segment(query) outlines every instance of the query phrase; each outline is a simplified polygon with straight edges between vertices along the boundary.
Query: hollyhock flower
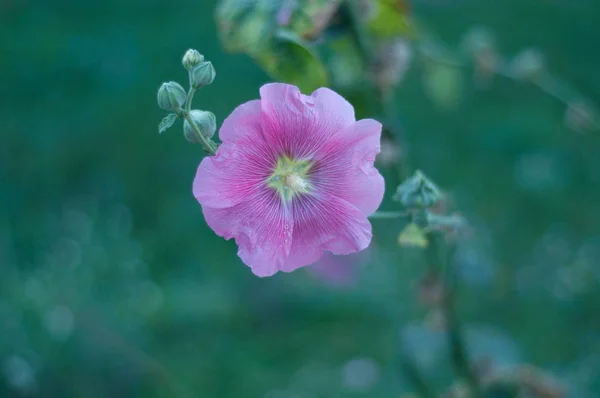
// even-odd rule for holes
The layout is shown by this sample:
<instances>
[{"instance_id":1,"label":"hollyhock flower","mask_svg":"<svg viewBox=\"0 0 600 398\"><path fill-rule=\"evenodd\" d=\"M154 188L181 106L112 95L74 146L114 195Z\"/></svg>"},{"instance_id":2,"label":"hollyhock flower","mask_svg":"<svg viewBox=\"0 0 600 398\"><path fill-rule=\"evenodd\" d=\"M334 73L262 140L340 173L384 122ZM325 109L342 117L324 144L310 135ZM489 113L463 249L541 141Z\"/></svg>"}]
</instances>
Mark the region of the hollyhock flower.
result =
<instances>
[{"instance_id":1,"label":"hollyhock flower","mask_svg":"<svg viewBox=\"0 0 600 398\"><path fill-rule=\"evenodd\" d=\"M314 263L326 250L336 254L348 254L364 250L371 242L371 225L366 217L378 209L384 193L384 180L373 164L380 147L381 123L371 119L356 121L353 107L339 95L326 88L318 89L309 96L301 94L297 87L273 82L260 88L261 99L248 102L236 108L224 122L219 133L222 143L215 157L205 157L199 166L193 185L194 194L201 205L207 223L218 235L228 239L234 238L239 248L238 255L258 276L270 276L279 271L289 272L300 267Z\"/></svg>"}]
</instances>

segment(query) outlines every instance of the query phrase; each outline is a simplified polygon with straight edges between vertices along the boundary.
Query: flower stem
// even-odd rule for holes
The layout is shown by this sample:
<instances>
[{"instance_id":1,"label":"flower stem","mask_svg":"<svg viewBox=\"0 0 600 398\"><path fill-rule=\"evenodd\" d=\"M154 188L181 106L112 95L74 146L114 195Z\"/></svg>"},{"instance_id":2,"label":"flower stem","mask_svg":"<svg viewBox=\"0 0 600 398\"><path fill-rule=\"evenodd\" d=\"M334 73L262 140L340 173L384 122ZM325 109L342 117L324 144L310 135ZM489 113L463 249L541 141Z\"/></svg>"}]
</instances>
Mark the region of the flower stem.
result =
<instances>
[{"instance_id":1,"label":"flower stem","mask_svg":"<svg viewBox=\"0 0 600 398\"><path fill-rule=\"evenodd\" d=\"M375 219L391 219L402 218L406 218L410 216L409 214L405 212L393 211L377 211L369 216L368 218Z\"/></svg>"},{"instance_id":2,"label":"flower stem","mask_svg":"<svg viewBox=\"0 0 600 398\"><path fill-rule=\"evenodd\" d=\"M393 104L391 100L383 96L370 81L369 87L365 91L373 112L380 112L385 119L384 130L394 140L399 142L405 154L406 145L404 133L393 109ZM345 4L349 17L350 30L363 62L367 77L374 62L374 52L371 43L361 21L358 0L346 0ZM434 396L425 379L411 359L404 353L400 343L399 338L395 338L395 358L399 368L417 391L420 398L429 398ZM379 211L368 217L372 219L389 219L404 218L411 215L405 212L385 211ZM401 179L409 174L407 156L403 155L403 167L398 168L398 174ZM400 329L399 319L394 319L394 327L397 333Z\"/></svg>"},{"instance_id":3,"label":"flower stem","mask_svg":"<svg viewBox=\"0 0 600 398\"><path fill-rule=\"evenodd\" d=\"M188 92L184 111L183 116L187 122L191 125L198 138L202 144L206 152L212 156L216 155L216 148L214 144L211 140L204 137L199 128L190 116L191 106L193 99L194 95L197 90L191 86L191 79L190 81L190 88Z\"/></svg>"},{"instance_id":4,"label":"flower stem","mask_svg":"<svg viewBox=\"0 0 600 398\"><path fill-rule=\"evenodd\" d=\"M569 84L548 73L545 74L537 78L530 80L530 83L537 87L540 91L567 106L568 106L574 101L586 98ZM468 69L473 68L471 64L458 60L450 59L443 54L449 52L444 50L446 48L440 43L436 43L436 47L441 51L420 51L421 56L434 63L440 64L459 69ZM519 83L519 79L505 67L499 66L492 70L493 74ZM600 130L600 123L592 119L592 130Z\"/></svg>"},{"instance_id":5,"label":"flower stem","mask_svg":"<svg viewBox=\"0 0 600 398\"><path fill-rule=\"evenodd\" d=\"M191 106L194 94L195 94L196 91L197 90L190 86L190 88L187 95L185 110L186 114L189 114L191 109Z\"/></svg>"},{"instance_id":6,"label":"flower stem","mask_svg":"<svg viewBox=\"0 0 600 398\"><path fill-rule=\"evenodd\" d=\"M447 337L450 348L450 358L455 375L465 381L473 397L479 397L481 393L478 380L472 369L464 342L464 336L462 330L462 326L456 312L455 305L455 297L457 293L457 284L456 275L449 269L450 265L448 260L452 252L445 242L443 234L436 232L430 232L428 236L430 243L426 253L427 262L430 269L443 277L443 281L446 287L446 294L441 306L446 323Z\"/></svg>"},{"instance_id":7,"label":"flower stem","mask_svg":"<svg viewBox=\"0 0 600 398\"><path fill-rule=\"evenodd\" d=\"M184 117L192 127L198 138L201 142L206 152L212 156L216 155L216 149L212 142L208 139L204 137L202 133L190 115L187 111L184 116Z\"/></svg>"}]
</instances>

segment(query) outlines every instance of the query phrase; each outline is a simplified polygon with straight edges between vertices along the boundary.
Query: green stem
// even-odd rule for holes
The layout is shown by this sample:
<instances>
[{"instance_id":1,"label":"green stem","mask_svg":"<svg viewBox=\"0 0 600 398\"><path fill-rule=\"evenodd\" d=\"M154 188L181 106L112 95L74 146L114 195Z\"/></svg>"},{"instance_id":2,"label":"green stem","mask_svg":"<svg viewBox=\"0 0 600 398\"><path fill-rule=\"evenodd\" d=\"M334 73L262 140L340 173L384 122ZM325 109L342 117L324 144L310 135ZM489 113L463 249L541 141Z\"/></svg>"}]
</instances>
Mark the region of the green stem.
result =
<instances>
[{"instance_id":1,"label":"green stem","mask_svg":"<svg viewBox=\"0 0 600 398\"><path fill-rule=\"evenodd\" d=\"M447 227L455 229L459 229L466 226L466 221L463 217L456 215L441 215L433 213L428 213L427 219L430 226L432 230L441 227Z\"/></svg>"},{"instance_id":2,"label":"green stem","mask_svg":"<svg viewBox=\"0 0 600 398\"><path fill-rule=\"evenodd\" d=\"M369 216L368 218L375 219L388 219L405 218L410 216L409 214L405 212L393 211L377 211Z\"/></svg>"},{"instance_id":3,"label":"green stem","mask_svg":"<svg viewBox=\"0 0 600 398\"><path fill-rule=\"evenodd\" d=\"M190 88L188 92L185 106L184 115L183 115L185 119L192 127L203 146L206 152L213 156L216 155L216 148L212 141L204 137L196 124L193 120L190 115L191 107L194 95L197 90L191 86L191 77L190 80Z\"/></svg>"},{"instance_id":4,"label":"green stem","mask_svg":"<svg viewBox=\"0 0 600 398\"><path fill-rule=\"evenodd\" d=\"M531 83L544 93L560 102L566 106L568 106L574 101L585 98L577 90L550 74L547 73L539 77L532 79ZM430 50L428 51L421 51L420 54L432 62L445 65L453 68L468 69L472 68L472 65L467 63L450 59L439 53ZM507 68L497 67L492 72L496 75L516 82L520 81ZM592 129L596 130L600 129L600 123L592 120Z\"/></svg>"},{"instance_id":5,"label":"green stem","mask_svg":"<svg viewBox=\"0 0 600 398\"><path fill-rule=\"evenodd\" d=\"M443 278L446 289L446 295L442 303L442 309L446 322L448 343L450 347L450 357L453 369L456 376L464 380L474 397L480 397L481 393L478 381L469 361L464 341L464 336L462 330L462 326L456 312L455 305L455 298L457 291L457 282L456 275L449 269L450 265L448 260L452 251L446 246L443 234L438 232L432 232L428 234L430 245L426 253L428 266L432 271L438 273Z\"/></svg>"},{"instance_id":6,"label":"green stem","mask_svg":"<svg viewBox=\"0 0 600 398\"><path fill-rule=\"evenodd\" d=\"M404 155L404 162L402 170L398 170L399 177L403 179L403 175L407 173L407 164L406 149L403 132L398 133L399 122L395 119L391 101L386 101L382 95L376 88L369 86L365 93L373 113L381 112L382 116L387 119L384 128L384 132L387 132L391 139L398 141L402 148ZM345 3L349 16L350 21L350 30L362 59L367 75L374 62L374 54L371 43L360 19L358 4L358 0L346 0ZM395 351L397 363L404 374L409 381L417 391L420 398L429 398L434 396L425 379L421 374L416 366L403 352L399 339L396 336L395 341L396 346ZM382 211L372 214L370 218L375 219L379 218L384 219L391 219L405 217L410 215L404 212L388 212ZM394 321L396 331L400 331L400 326L398 320Z\"/></svg>"},{"instance_id":7,"label":"green stem","mask_svg":"<svg viewBox=\"0 0 600 398\"><path fill-rule=\"evenodd\" d=\"M196 91L190 84L190 88L187 95L185 110L186 114L189 114L191 109L191 105L192 103L193 97Z\"/></svg>"},{"instance_id":8,"label":"green stem","mask_svg":"<svg viewBox=\"0 0 600 398\"><path fill-rule=\"evenodd\" d=\"M401 368L406 377L412 385L417 392L418 396L424 398L430 398L435 396L429 387L421 374L413 362L403 353L399 353L398 356L399 367Z\"/></svg>"},{"instance_id":9,"label":"green stem","mask_svg":"<svg viewBox=\"0 0 600 398\"><path fill-rule=\"evenodd\" d=\"M185 113L184 117L192 127L207 153L208 153L213 156L216 155L216 149L212 142L204 137L202 133L196 124L191 117L189 113Z\"/></svg>"}]
</instances>

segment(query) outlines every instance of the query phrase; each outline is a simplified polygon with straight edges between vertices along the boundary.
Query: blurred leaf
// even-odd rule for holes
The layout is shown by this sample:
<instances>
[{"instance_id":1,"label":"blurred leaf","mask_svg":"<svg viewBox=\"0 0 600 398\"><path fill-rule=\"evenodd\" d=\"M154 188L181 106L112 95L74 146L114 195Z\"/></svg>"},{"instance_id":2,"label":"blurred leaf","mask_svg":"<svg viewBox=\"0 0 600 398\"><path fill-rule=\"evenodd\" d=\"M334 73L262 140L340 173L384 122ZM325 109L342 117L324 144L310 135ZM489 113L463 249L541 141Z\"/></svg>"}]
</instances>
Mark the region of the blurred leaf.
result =
<instances>
[{"instance_id":1,"label":"blurred leaf","mask_svg":"<svg viewBox=\"0 0 600 398\"><path fill-rule=\"evenodd\" d=\"M256 56L257 61L267 72L274 79L297 85L302 91L308 93L320 87L327 86L328 82L327 72L321 61L306 45L299 37L292 32L285 30L279 30L273 38L271 42L271 48L267 51Z\"/></svg>"},{"instance_id":2,"label":"blurred leaf","mask_svg":"<svg viewBox=\"0 0 600 398\"><path fill-rule=\"evenodd\" d=\"M401 246L408 247L426 248L429 244L429 241L427 239L423 230L413 223L409 223L400 234L398 238L398 242Z\"/></svg>"},{"instance_id":3,"label":"blurred leaf","mask_svg":"<svg viewBox=\"0 0 600 398\"><path fill-rule=\"evenodd\" d=\"M331 77L332 83L338 87L349 87L354 86L362 81L364 76L364 64L358 51L351 37L346 35L335 40L330 43L330 54L327 60L327 64L331 73Z\"/></svg>"},{"instance_id":4,"label":"blurred leaf","mask_svg":"<svg viewBox=\"0 0 600 398\"><path fill-rule=\"evenodd\" d=\"M431 100L439 107L445 109L451 109L456 107L460 101L463 87L463 76L460 70L453 66L440 63L431 63L426 66L423 77L423 82L425 91Z\"/></svg>"},{"instance_id":5,"label":"blurred leaf","mask_svg":"<svg viewBox=\"0 0 600 398\"><path fill-rule=\"evenodd\" d=\"M162 133L161 134L172 126L177 119L177 115L175 113L171 113L164 117L159 124L159 133Z\"/></svg>"},{"instance_id":6,"label":"blurred leaf","mask_svg":"<svg viewBox=\"0 0 600 398\"><path fill-rule=\"evenodd\" d=\"M320 36L341 4L341 0L222 0L217 10L217 19L222 41L227 50L231 52L242 52L252 55L262 52L268 45L270 37L276 33L277 29L284 27L292 31L300 37L312 40Z\"/></svg>"},{"instance_id":7,"label":"blurred leaf","mask_svg":"<svg viewBox=\"0 0 600 398\"><path fill-rule=\"evenodd\" d=\"M365 2L366 12L368 16L367 24L367 29L375 36L381 38L388 38L407 35L412 33L412 28L408 14L409 10L408 2L405 0L380 0Z\"/></svg>"},{"instance_id":8,"label":"blurred leaf","mask_svg":"<svg viewBox=\"0 0 600 398\"><path fill-rule=\"evenodd\" d=\"M291 19L290 28L299 35L305 39L315 39L319 37L337 11L341 3L341 0L306 0L293 2L288 0L286 3L299 3L296 7Z\"/></svg>"},{"instance_id":9,"label":"blurred leaf","mask_svg":"<svg viewBox=\"0 0 600 398\"><path fill-rule=\"evenodd\" d=\"M224 0L220 4L217 10L217 19L222 41L226 49L231 52L244 52L250 54L260 51L262 47L266 45L271 31L275 28L274 19L274 14L281 0L274 1L256 0L247 0L243 1L235 0Z\"/></svg>"}]
</instances>

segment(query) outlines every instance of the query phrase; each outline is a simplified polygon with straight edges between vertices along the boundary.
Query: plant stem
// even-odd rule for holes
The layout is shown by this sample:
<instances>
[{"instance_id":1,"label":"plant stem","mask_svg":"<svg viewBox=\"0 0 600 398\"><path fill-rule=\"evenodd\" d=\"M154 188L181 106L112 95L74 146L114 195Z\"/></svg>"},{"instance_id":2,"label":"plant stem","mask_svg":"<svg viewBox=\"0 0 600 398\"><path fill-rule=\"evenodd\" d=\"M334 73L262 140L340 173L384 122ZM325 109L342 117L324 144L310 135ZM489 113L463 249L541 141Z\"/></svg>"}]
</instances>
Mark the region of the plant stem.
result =
<instances>
[{"instance_id":1,"label":"plant stem","mask_svg":"<svg viewBox=\"0 0 600 398\"><path fill-rule=\"evenodd\" d=\"M184 117L192 127L202 144L207 153L208 153L213 156L216 155L216 149L210 140L209 140L202 135L202 133L196 124L191 117L189 113L185 113Z\"/></svg>"},{"instance_id":2,"label":"plant stem","mask_svg":"<svg viewBox=\"0 0 600 398\"><path fill-rule=\"evenodd\" d=\"M402 148L404 162L402 170L398 169L398 174L401 179L408 173L407 167L406 146L404 134L394 113L391 101L385 99L369 81L369 87L365 90L372 112L380 112L386 120L384 127L391 139L398 141ZM374 62L374 54L371 43L360 19L360 13L357 0L346 0L345 4L349 15L350 30L362 59L367 77ZM417 391L418 396L422 398L429 398L434 396L426 381L415 364L404 353L398 337L394 341L396 346L394 352L397 364L408 380ZM383 211L372 214L370 218L394 219L410 215L405 212L390 212ZM393 322L396 333L402 328L396 318Z\"/></svg>"},{"instance_id":3,"label":"plant stem","mask_svg":"<svg viewBox=\"0 0 600 398\"><path fill-rule=\"evenodd\" d=\"M184 111L183 116L187 122L191 125L198 138L202 144L206 152L213 156L216 155L216 149L211 140L204 137L196 124L190 116L191 106L193 99L194 95L197 90L191 86L191 78L190 81L190 88L188 92Z\"/></svg>"},{"instance_id":4,"label":"plant stem","mask_svg":"<svg viewBox=\"0 0 600 398\"><path fill-rule=\"evenodd\" d=\"M448 268L450 267L448 259L451 252L446 245L443 234L438 232L430 232L428 236L430 243L426 253L428 267L442 277L446 292L441 308L443 312L446 323L447 335L448 343L450 347L450 358L455 375L466 382L469 389L475 397L480 397L480 390L478 380L472 369L464 342L464 337L462 331L462 326L456 312L455 305L455 299L457 292L457 282L456 275Z\"/></svg>"},{"instance_id":5,"label":"plant stem","mask_svg":"<svg viewBox=\"0 0 600 398\"><path fill-rule=\"evenodd\" d=\"M424 398L430 398L435 396L429 387L421 374L413 362L402 352L397 354L398 356L399 367L401 368L406 377L413 387L417 392L418 396Z\"/></svg>"},{"instance_id":6,"label":"plant stem","mask_svg":"<svg viewBox=\"0 0 600 398\"><path fill-rule=\"evenodd\" d=\"M388 219L405 218L409 216L409 214L405 212L395 211L377 211L369 216L368 218L375 219Z\"/></svg>"},{"instance_id":7,"label":"plant stem","mask_svg":"<svg viewBox=\"0 0 600 398\"><path fill-rule=\"evenodd\" d=\"M546 73L541 76L528 81L535 86L541 91L547 95L568 106L574 101L585 99L577 90L570 86L565 82L548 73ZM472 68L471 64L464 62L447 58L443 55L441 51L437 53L431 49L426 51L420 51L421 55L430 61L438 64L442 64L453 68L468 69ZM499 67L495 67L492 71L493 74L517 82L521 81L516 77L507 68ZM592 129L596 130L600 129L600 123L592 119ZM437 46L443 49L439 42Z\"/></svg>"},{"instance_id":8,"label":"plant stem","mask_svg":"<svg viewBox=\"0 0 600 398\"><path fill-rule=\"evenodd\" d=\"M190 84L190 88L187 95L185 110L186 114L190 114L189 113L191 109L191 106L194 94L195 94L196 90Z\"/></svg>"}]
</instances>

